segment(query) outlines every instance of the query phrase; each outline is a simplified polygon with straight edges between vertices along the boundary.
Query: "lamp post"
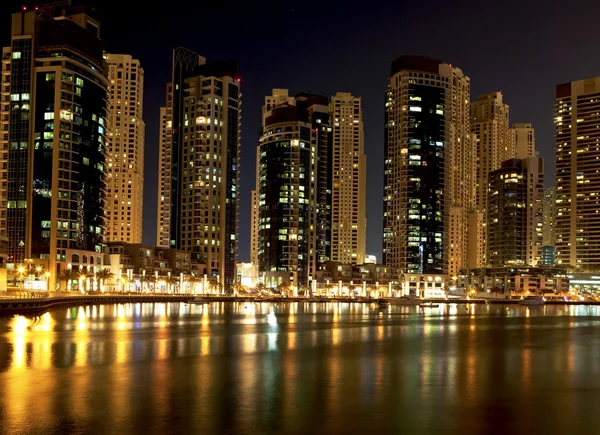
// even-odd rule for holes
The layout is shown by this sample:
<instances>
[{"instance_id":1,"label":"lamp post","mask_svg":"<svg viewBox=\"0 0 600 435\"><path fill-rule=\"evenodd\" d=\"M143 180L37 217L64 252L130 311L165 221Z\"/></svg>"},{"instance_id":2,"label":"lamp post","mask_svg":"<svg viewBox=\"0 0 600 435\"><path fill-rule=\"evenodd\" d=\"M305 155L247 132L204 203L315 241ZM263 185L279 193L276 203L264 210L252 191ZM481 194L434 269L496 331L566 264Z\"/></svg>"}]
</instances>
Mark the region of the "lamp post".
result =
<instances>
[{"instance_id":1,"label":"lamp post","mask_svg":"<svg viewBox=\"0 0 600 435\"><path fill-rule=\"evenodd\" d=\"M49 282L50 272L46 271L48 272L45 272L46 282L46 291L47 291L51 290L49 288Z\"/></svg>"},{"instance_id":2,"label":"lamp post","mask_svg":"<svg viewBox=\"0 0 600 435\"><path fill-rule=\"evenodd\" d=\"M23 288L24 286L24 278L23 280L25 268L22 266L21 265L18 269L20 276L21 274L21 279L23 283Z\"/></svg>"}]
</instances>

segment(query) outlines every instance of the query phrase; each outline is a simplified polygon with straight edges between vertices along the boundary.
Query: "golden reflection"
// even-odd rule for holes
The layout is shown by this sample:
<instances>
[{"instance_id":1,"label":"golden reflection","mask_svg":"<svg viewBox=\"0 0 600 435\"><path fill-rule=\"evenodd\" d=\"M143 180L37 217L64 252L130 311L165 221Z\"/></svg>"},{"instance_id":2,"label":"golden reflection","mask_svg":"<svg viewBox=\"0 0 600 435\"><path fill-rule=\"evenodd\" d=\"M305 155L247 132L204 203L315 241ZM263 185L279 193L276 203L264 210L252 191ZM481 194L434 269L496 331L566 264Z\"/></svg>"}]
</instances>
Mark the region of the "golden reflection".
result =
<instances>
[{"instance_id":1,"label":"golden reflection","mask_svg":"<svg viewBox=\"0 0 600 435\"><path fill-rule=\"evenodd\" d=\"M125 330L126 326L126 321L125 323L126 316L125 309L123 305L118 305L117 308L117 329L120 330Z\"/></svg>"},{"instance_id":2,"label":"golden reflection","mask_svg":"<svg viewBox=\"0 0 600 435\"><path fill-rule=\"evenodd\" d=\"M13 346L12 369L13 370L17 371L25 368L26 362L26 344L25 340L31 320L22 316L15 316L10 324L13 340Z\"/></svg>"},{"instance_id":3,"label":"golden reflection","mask_svg":"<svg viewBox=\"0 0 600 435\"><path fill-rule=\"evenodd\" d=\"M338 346L340 343L340 329L339 327L334 325L333 327L331 337L332 335L332 346Z\"/></svg>"},{"instance_id":4,"label":"golden reflection","mask_svg":"<svg viewBox=\"0 0 600 435\"><path fill-rule=\"evenodd\" d=\"M208 337L204 337L200 340L200 344L201 356L205 356L210 354L210 338Z\"/></svg>"},{"instance_id":5,"label":"golden reflection","mask_svg":"<svg viewBox=\"0 0 600 435\"><path fill-rule=\"evenodd\" d=\"M292 350L296 349L297 343L297 333L295 332L288 332L287 337L287 348L288 350Z\"/></svg>"}]
</instances>

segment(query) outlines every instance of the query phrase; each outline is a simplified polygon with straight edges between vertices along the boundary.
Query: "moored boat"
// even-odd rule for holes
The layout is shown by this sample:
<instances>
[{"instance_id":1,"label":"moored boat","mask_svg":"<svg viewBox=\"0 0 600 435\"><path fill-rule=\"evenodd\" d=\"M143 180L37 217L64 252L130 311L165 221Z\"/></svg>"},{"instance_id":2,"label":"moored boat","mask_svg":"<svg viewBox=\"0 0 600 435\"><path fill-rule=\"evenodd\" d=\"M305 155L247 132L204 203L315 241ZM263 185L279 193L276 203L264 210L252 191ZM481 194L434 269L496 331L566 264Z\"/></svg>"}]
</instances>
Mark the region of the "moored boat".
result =
<instances>
[{"instance_id":1,"label":"moored boat","mask_svg":"<svg viewBox=\"0 0 600 435\"><path fill-rule=\"evenodd\" d=\"M520 305L535 306L544 305L545 301L544 297L540 295L530 295L532 296L527 296L522 299L519 303Z\"/></svg>"}]
</instances>

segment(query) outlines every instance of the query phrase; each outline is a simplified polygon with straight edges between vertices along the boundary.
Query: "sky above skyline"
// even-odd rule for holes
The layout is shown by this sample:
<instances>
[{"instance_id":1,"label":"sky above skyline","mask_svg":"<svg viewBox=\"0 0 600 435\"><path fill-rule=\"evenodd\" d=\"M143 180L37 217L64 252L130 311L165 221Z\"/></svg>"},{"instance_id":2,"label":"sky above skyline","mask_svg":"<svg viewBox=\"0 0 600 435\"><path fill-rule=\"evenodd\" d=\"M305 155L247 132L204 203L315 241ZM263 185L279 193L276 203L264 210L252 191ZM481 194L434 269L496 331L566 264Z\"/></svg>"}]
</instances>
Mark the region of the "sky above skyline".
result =
<instances>
[{"instance_id":1,"label":"sky above skyline","mask_svg":"<svg viewBox=\"0 0 600 435\"><path fill-rule=\"evenodd\" d=\"M367 252L381 258L383 167L383 121L384 97L391 61L400 55L413 53L428 54L463 70L471 79L471 100L484 93L501 91L510 107L510 123L530 122L536 130L536 148L545 160L546 186L554 181L554 141L553 110L556 84L600 75L600 59L595 50L600 42L596 19L600 11L600 4L575 0L566 7L562 4L543 1L508 1L487 3L468 0L456 5L443 1L346 3L330 2L311 3L291 1L268 2L193 2L163 3L157 8L150 3L96 0L95 4L101 23L101 36L107 52L130 54L139 59L145 71L144 117L146 125L144 216L144 244L156 244L156 226L159 108L165 101L165 85L170 79L172 47L180 44L211 60L232 58L238 62L243 94L240 201L240 232L239 261L249 261L251 191L255 184L255 150L261 119L261 105L272 88L288 88L292 94L306 90L330 96L341 90L362 97L367 163ZM6 44L11 10L23 2L15 2L9 9L4 2L1 10Z\"/></svg>"}]
</instances>

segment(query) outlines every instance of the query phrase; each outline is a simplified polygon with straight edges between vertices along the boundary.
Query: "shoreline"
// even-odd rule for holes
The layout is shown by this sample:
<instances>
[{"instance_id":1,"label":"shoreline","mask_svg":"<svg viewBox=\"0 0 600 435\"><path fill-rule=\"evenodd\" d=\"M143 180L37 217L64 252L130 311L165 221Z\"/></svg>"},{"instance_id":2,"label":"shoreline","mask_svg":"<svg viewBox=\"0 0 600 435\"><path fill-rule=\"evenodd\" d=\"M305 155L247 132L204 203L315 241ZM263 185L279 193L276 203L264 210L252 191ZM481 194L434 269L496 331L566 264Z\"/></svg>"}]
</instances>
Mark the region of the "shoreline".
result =
<instances>
[{"instance_id":1,"label":"shoreline","mask_svg":"<svg viewBox=\"0 0 600 435\"><path fill-rule=\"evenodd\" d=\"M43 313L53 308L75 306L112 304L169 302L188 303L196 297L201 297L208 302L239 302L270 303L347 303L374 304L380 299L375 298L327 298L281 297L260 299L255 297L239 296L209 296L205 297L190 295L115 295L83 296L62 296L34 299L0 299L0 316ZM391 306L418 306L425 303L440 304L483 304L506 305L518 305L520 300L498 299L432 299L411 301L410 303L393 298L379 298L389 302ZM547 301L544 305L588 305L595 306L600 305L600 301Z\"/></svg>"}]
</instances>

